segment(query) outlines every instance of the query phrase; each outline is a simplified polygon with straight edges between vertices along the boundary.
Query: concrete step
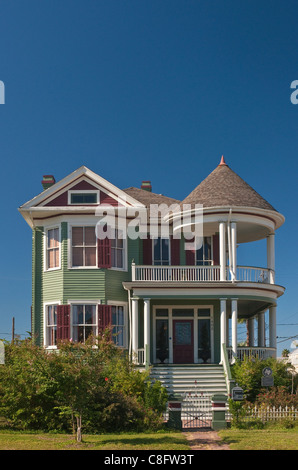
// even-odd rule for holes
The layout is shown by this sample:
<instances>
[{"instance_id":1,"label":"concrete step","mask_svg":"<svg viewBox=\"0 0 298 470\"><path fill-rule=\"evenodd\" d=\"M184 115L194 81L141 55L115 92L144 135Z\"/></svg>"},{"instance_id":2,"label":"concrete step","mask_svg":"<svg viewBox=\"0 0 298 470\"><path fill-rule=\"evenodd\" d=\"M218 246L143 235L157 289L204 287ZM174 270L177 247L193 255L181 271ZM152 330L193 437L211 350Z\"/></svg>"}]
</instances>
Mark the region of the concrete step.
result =
<instances>
[{"instance_id":1,"label":"concrete step","mask_svg":"<svg viewBox=\"0 0 298 470\"><path fill-rule=\"evenodd\" d=\"M150 375L153 380L159 380L170 393L180 394L195 393L201 393L205 395L211 395L215 393L222 393L227 394L225 378L223 367L220 365L159 365L153 367Z\"/></svg>"}]
</instances>

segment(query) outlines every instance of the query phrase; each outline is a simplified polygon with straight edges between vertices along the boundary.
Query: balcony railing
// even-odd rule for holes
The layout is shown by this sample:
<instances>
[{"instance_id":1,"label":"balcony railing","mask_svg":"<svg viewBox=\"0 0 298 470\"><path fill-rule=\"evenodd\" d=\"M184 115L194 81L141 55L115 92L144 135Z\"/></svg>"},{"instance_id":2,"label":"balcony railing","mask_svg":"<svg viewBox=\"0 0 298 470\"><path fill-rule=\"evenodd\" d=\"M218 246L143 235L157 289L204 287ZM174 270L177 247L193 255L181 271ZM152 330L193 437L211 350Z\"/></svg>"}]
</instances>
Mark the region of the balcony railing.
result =
<instances>
[{"instance_id":1,"label":"balcony railing","mask_svg":"<svg viewBox=\"0 0 298 470\"><path fill-rule=\"evenodd\" d=\"M220 276L220 266L153 266L135 265L133 262L132 267L132 281L167 282L217 282L221 281ZM273 283L273 272L269 269L256 267L238 266L236 273L236 281L260 283ZM232 277L229 268L227 268L225 281L231 281Z\"/></svg>"},{"instance_id":2,"label":"balcony railing","mask_svg":"<svg viewBox=\"0 0 298 470\"><path fill-rule=\"evenodd\" d=\"M242 361L243 361L245 357L252 358L256 358L262 360L264 360L271 357L275 357L276 355L276 350L275 348L265 347L237 347L237 358ZM233 359L233 354L232 349L231 347L227 347L228 358L230 363Z\"/></svg>"}]
</instances>

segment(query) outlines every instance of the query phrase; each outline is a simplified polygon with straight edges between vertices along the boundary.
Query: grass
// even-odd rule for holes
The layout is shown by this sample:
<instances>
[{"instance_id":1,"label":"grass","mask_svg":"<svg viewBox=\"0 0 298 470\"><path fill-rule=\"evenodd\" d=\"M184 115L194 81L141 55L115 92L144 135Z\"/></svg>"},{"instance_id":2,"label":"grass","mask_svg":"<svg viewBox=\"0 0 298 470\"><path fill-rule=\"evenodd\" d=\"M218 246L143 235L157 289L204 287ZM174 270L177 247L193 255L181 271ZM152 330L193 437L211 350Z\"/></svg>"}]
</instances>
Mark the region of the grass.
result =
<instances>
[{"instance_id":1,"label":"grass","mask_svg":"<svg viewBox=\"0 0 298 470\"><path fill-rule=\"evenodd\" d=\"M26 433L14 431L3 431L0 431L0 450L191 450L185 437L182 433L178 432L142 433L132 433L97 435L87 435L83 434L83 442L77 443L72 435L55 434L47 433Z\"/></svg>"},{"instance_id":2,"label":"grass","mask_svg":"<svg viewBox=\"0 0 298 470\"><path fill-rule=\"evenodd\" d=\"M116 434L94 435L83 434L83 442L77 443L72 435L66 434L42 433L29 433L2 429L0 432L0 450L110 450L114 451L127 450L151 450L158 451L181 450L190 451L191 449L184 433L171 431L164 431L152 433L130 433ZM292 429L280 428L276 426L272 426L265 429L228 429L219 431L218 433L223 442L228 444L231 450L298 450L298 426Z\"/></svg>"},{"instance_id":3,"label":"grass","mask_svg":"<svg viewBox=\"0 0 298 470\"><path fill-rule=\"evenodd\" d=\"M222 440L229 445L231 450L298 450L298 426L292 429L284 429L272 426L261 430L233 429L223 430L219 432L219 434Z\"/></svg>"}]
</instances>

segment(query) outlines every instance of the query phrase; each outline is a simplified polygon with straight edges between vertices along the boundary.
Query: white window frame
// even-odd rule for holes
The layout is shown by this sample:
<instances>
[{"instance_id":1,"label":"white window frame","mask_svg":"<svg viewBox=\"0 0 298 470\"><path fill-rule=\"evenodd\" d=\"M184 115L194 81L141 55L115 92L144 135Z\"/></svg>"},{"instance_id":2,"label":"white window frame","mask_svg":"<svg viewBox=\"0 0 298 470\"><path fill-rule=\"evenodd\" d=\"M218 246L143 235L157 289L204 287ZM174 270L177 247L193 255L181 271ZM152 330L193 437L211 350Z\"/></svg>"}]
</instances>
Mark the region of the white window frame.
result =
<instances>
[{"instance_id":1,"label":"white window frame","mask_svg":"<svg viewBox=\"0 0 298 470\"><path fill-rule=\"evenodd\" d=\"M74 328L73 317L73 306L76 305L95 305L96 307L96 324L95 331L96 337L98 334L98 305L102 304L101 303L101 300L82 300L78 299L80 300L68 300L67 302L70 306L70 338L73 338L73 332L74 334L73 326Z\"/></svg>"},{"instance_id":2,"label":"white window frame","mask_svg":"<svg viewBox=\"0 0 298 470\"><path fill-rule=\"evenodd\" d=\"M50 349L57 349L57 345L49 345L47 340L48 338L47 331L48 333L48 321L47 323L48 317L48 307L51 306L57 306L61 305L61 301L59 300L60 301L56 300L58 301L45 302L43 306L43 326L44 324L43 331L43 343L45 348Z\"/></svg>"},{"instance_id":3,"label":"white window frame","mask_svg":"<svg viewBox=\"0 0 298 470\"><path fill-rule=\"evenodd\" d=\"M128 347L128 317L127 313L128 309L128 303L124 302L116 301L109 301L108 300L107 305L118 307L123 307L124 319L124 333L123 338L124 336L124 342L123 346L116 345L118 348L123 349L127 349Z\"/></svg>"},{"instance_id":4,"label":"white window frame","mask_svg":"<svg viewBox=\"0 0 298 470\"><path fill-rule=\"evenodd\" d=\"M125 238L122 238L123 244L122 253L123 265L122 269L121 267L117 267L112 265L112 246L111 249L111 267L110 269L117 271L127 271L127 237L123 237ZM116 234L120 230L123 232L123 230L122 229L115 229L115 236ZM111 238L111 244L112 242L113 238L112 240ZM118 249L117 247L116 250Z\"/></svg>"},{"instance_id":5,"label":"white window frame","mask_svg":"<svg viewBox=\"0 0 298 470\"><path fill-rule=\"evenodd\" d=\"M87 223L83 221L80 223L69 223L69 235L68 256L68 268L71 269L77 270L77 269L81 270L82 269L98 269L98 248L97 237L96 240L96 264L93 266L73 266L73 259L72 232L72 228L75 227L96 227L96 223L95 222L91 223Z\"/></svg>"},{"instance_id":6,"label":"white window frame","mask_svg":"<svg viewBox=\"0 0 298 470\"><path fill-rule=\"evenodd\" d=\"M76 206L80 205L87 206L95 206L100 204L100 191L95 189L93 190L71 190L71 188L68 192L68 205L72 205ZM72 203L71 200L71 196L74 194L96 194L97 198L97 199L95 203Z\"/></svg>"},{"instance_id":7,"label":"white window frame","mask_svg":"<svg viewBox=\"0 0 298 470\"><path fill-rule=\"evenodd\" d=\"M44 271L52 271L61 269L61 227L60 223L55 225L47 226L43 229L45 230L44 235ZM48 268L48 232L51 230L56 230L54 229L58 229L58 246L59 254L58 258L59 262L57 267Z\"/></svg>"}]
</instances>

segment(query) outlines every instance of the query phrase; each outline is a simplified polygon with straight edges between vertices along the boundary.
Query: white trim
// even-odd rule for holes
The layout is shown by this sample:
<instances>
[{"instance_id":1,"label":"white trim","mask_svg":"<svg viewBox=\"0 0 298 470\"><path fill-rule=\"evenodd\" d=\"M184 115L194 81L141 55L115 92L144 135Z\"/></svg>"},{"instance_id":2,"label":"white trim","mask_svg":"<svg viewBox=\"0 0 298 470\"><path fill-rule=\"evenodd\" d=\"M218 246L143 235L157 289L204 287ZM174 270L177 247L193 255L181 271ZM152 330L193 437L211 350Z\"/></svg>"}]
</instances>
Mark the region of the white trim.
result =
<instances>
[{"instance_id":1,"label":"white trim","mask_svg":"<svg viewBox=\"0 0 298 470\"><path fill-rule=\"evenodd\" d=\"M101 300L98 299L94 300L83 300L79 299L77 300L67 300L67 304L70 305L70 336L72 339L73 335L73 305L96 305L96 307L101 304ZM96 308L96 335L98 335L98 311Z\"/></svg>"},{"instance_id":2,"label":"white trim","mask_svg":"<svg viewBox=\"0 0 298 470\"><path fill-rule=\"evenodd\" d=\"M47 345L47 307L50 306L57 305L61 305L61 301L59 300L55 301L53 301L45 302L43 304L43 346L48 349L57 349L57 345L55 345L51 346Z\"/></svg>"},{"instance_id":3,"label":"white trim","mask_svg":"<svg viewBox=\"0 0 298 470\"><path fill-rule=\"evenodd\" d=\"M71 196L77 194L96 194L96 202L94 203L85 203L81 205L88 206L96 206L100 204L100 192L98 189L94 188L94 190L72 190L70 189L67 191L68 195L68 205L73 205L77 206L81 204L71 202Z\"/></svg>"},{"instance_id":4,"label":"white trim","mask_svg":"<svg viewBox=\"0 0 298 470\"><path fill-rule=\"evenodd\" d=\"M138 207L146 207L135 199L127 194L123 191L114 185L95 173L84 166L82 166L49 188L33 198L18 208L22 211L22 209L28 209L38 205L42 203L46 198L48 203L48 198L53 195L57 195L58 191L62 190L66 191L71 183L76 184L79 182L78 179L81 176L92 180L90 184L96 184L102 187L104 192L112 196L121 203L125 205L130 205Z\"/></svg>"},{"instance_id":5,"label":"white trim","mask_svg":"<svg viewBox=\"0 0 298 470\"><path fill-rule=\"evenodd\" d=\"M157 364L156 351L156 320L160 319L163 320L168 320L168 327L169 363L173 364L173 319L189 319L193 320L194 359L193 364L199 364L198 353L198 327L200 319L210 319L210 335L211 363L212 365L214 362L214 305L172 305L153 305L153 326L152 330L153 334L153 339L152 343L153 351L153 362ZM183 309L194 310L194 315L173 317L173 309ZM156 309L168 309L168 316L156 316ZM204 309L210 309L210 316L198 317L198 311Z\"/></svg>"}]
</instances>

